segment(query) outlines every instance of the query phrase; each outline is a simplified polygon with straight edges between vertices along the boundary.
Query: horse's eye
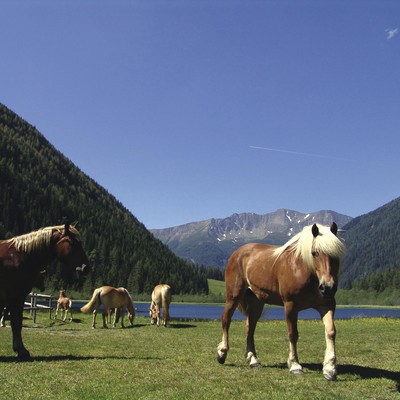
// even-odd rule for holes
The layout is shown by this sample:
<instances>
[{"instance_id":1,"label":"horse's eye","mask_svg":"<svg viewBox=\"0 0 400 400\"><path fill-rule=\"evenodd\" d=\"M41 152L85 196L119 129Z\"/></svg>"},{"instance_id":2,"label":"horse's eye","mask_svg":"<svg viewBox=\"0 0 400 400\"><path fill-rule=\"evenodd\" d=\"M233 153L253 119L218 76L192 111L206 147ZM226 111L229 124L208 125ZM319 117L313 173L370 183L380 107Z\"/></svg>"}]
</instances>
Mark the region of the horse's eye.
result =
<instances>
[{"instance_id":1,"label":"horse's eye","mask_svg":"<svg viewBox=\"0 0 400 400\"><path fill-rule=\"evenodd\" d=\"M314 250L313 252L312 250L312 255L313 257L317 257L318 256L318 252Z\"/></svg>"}]
</instances>

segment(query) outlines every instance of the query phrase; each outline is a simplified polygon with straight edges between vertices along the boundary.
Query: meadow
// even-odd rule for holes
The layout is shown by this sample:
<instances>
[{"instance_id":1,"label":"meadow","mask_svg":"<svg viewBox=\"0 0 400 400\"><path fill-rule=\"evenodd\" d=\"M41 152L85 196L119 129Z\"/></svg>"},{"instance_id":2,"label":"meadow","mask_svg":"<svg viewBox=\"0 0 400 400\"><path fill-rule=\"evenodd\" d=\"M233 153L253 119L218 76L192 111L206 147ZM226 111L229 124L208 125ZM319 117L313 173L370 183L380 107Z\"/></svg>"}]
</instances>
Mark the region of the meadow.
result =
<instances>
[{"instance_id":1,"label":"meadow","mask_svg":"<svg viewBox=\"0 0 400 400\"><path fill-rule=\"evenodd\" d=\"M267 321L258 323L255 339L259 358L264 366L251 370L244 361L245 342L243 321L233 321L231 327L231 348L225 365L219 365L216 360L216 348L221 338L220 321L172 321L169 328L150 326L149 318L137 317L133 327L125 328L91 329L91 315L76 314L72 322L52 321L46 312L40 312L35 325L27 314L24 320L23 339L33 358L32 362L18 362L11 348L11 328L0 328L0 376L2 397L13 399L119 399L123 398L142 399L319 399L400 399L399 319L357 319L337 321L337 350L339 375L336 382L328 382L323 377L321 371L325 345L323 324L318 321L299 321L300 338L299 345L299 355L306 372L302 377L290 376L285 363L289 351L285 321Z\"/></svg>"}]
</instances>

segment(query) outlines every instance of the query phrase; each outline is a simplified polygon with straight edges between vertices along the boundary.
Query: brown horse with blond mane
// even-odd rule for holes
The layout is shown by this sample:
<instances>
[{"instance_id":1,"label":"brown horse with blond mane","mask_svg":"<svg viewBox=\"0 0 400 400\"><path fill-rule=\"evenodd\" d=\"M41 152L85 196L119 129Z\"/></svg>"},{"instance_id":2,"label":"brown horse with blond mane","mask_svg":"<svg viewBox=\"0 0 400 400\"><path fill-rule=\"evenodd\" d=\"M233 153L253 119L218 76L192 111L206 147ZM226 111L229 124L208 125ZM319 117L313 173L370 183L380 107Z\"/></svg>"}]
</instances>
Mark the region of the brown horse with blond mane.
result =
<instances>
[{"instance_id":1,"label":"brown horse with blond mane","mask_svg":"<svg viewBox=\"0 0 400 400\"><path fill-rule=\"evenodd\" d=\"M225 272L226 302L222 318L223 341L218 346L217 359L222 365L225 361L229 348L228 334L232 316L237 306L247 317L246 326L247 346L246 359L252 367L259 366L254 343L254 332L265 303L284 306L287 325L290 348L287 364L291 374L302 374L303 370L298 358L297 349L298 333L297 324L299 310L314 308L319 312L325 327L326 350L323 366L323 375L328 380L335 380L337 376L335 343L336 331L334 323L334 315L336 304L334 297L337 287L339 268L344 252L344 244L337 236L337 226L334 222L330 228L316 224L306 227L281 247L262 244L248 244L241 247L230 256Z\"/></svg>"},{"instance_id":2,"label":"brown horse with blond mane","mask_svg":"<svg viewBox=\"0 0 400 400\"><path fill-rule=\"evenodd\" d=\"M40 273L43 267L50 264L55 259L80 274L87 272L89 263L81 243L79 233L75 227L68 224L61 226L48 227L7 240L0 241L0 311L6 307L10 313L10 317L13 337L13 348L19 359L30 359L30 354L23 344L21 332L24 301L26 297L32 289L34 283L40 280Z\"/></svg>"},{"instance_id":3,"label":"brown horse with blond mane","mask_svg":"<svg viewBox=\"0 0 400 400\"><path fill-rule=\"evenodd\" d=\"M162 307L162 320L163 318L162 324L166 327L169 321L169 306L171 302L171 287L166 284L160 284L155 286L152 293L152 300L150 310L151 324L154 325L160 326L160 310Z\"/></svg>"},{"instance_id":4,"label":"brown horse with blond mane","mask_svg":"<svg viewBox=\"0 0 400 400\"><path fill-rule=\"evenodd\" d=\"M119 317L121 318L121 325L124 329L124 318L127 309L128 311L128 318L132 326L135 315L135 310L133 301L127 289L122 287L116 288L109 286L103 286L94 290L92 297L88 303L81 308L81 312L86 313L93 311L93 320L92 327L96 328L96 319L97 313L101 305L105 307L102 314L103 318L103 328L107 328L107 319L110 314L110 309L115 309L113 326L116 327Z\"/></svg>"}]
</instances>

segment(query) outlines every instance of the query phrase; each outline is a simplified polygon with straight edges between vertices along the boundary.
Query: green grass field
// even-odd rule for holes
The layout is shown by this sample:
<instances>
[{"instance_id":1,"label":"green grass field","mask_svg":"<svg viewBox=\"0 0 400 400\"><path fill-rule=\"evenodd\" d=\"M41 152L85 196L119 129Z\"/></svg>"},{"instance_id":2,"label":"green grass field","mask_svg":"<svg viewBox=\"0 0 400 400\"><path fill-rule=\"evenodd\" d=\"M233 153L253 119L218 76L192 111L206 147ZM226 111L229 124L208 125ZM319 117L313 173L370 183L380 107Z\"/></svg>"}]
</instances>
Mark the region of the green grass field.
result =
<instances>
[{"instance_id":1,"label":"green grass field","mask_svg":"<svg viewBox=\"0 0 400 400\"><path fill-rule=\"evenodd\" d=\"M321 371L325 346L323 324L318 321L300 321L299 355L306 372L302 377L290 376L285 364L289 352L285 321L266 321L258 324L255 336L259 359L264 365L260 368L253 370L246 365L244 358L245 342L243 321L233 321L231 327L231 348L225 365L219 365L216 360L216 348L221 338L220 321L188 322L173 321L169 328L149 326L149 318L137 317L132 328L91 329L91 315L75 314L75 321L65 323L48 319L48 313L39 313L36 325L28 318L24 319L23 335L25 344L33 357L33 362L17 362L11 347L11 328L0 328L0 367L1 397L7 399L156 399L373 399L400 399L399 319L358 319L337 321L337 350L339 375L336 382L328 382L323 377Z\"/></svg>"}]
</instances>

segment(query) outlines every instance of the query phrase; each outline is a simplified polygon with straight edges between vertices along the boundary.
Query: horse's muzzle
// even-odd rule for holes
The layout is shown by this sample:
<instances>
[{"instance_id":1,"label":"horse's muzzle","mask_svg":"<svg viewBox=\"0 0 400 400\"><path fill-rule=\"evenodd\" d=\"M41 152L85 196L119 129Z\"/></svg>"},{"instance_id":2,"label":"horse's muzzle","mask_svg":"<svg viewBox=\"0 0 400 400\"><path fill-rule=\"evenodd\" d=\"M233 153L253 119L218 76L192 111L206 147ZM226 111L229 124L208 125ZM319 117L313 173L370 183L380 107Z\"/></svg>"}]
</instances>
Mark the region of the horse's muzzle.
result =
<instances>
[{"instance_id":1,"label":"horse's muzzle","mask_svg":"<svg viewBox=\"0 0 400 400\"><path fill-rule=\"evenodd\" d=\"M335 283L331 286L328 285L324 283L325 284L320 284L319 288L321 295L325 298L329 298L334 297L335 294L337 290L337 284Z\"/></svg>"}]
</instances>

